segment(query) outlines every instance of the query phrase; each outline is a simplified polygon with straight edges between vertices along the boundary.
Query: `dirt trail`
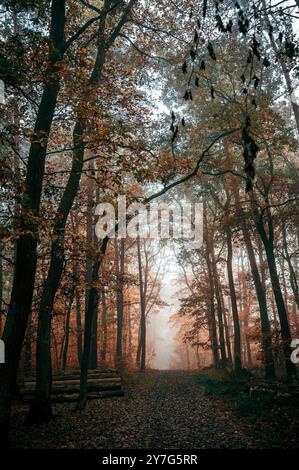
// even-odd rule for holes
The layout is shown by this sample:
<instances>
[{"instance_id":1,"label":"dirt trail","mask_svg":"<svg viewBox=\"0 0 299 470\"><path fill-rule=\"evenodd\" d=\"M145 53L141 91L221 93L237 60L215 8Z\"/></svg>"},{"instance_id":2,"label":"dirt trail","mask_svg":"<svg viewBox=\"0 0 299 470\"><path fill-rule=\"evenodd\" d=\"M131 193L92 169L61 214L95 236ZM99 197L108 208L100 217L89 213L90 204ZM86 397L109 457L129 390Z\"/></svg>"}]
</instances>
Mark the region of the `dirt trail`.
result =
<instances>
[{"instance_id":1,"label":"dirt trail","mask_svg":"<svg viewBox=\"0 0 299 470\"><path fill-rule=\"evenodd\" d=\"M153 448L192 449L213 448L249 448L255 446L241 422L229 412L222 411L216 407L214 402L205 396L201 387L195 382L192 374L180 371L157 371L145 373L143 379L125 387L125 397L105 400L93 400L89 402L86 410L82 413L74 410L74 405L55 405L56 419L47 425L26 427L22 423L24 418L25 408L15 408L12 424L12 438L11 443L13 447L48 448Z\"/></svg>"}]
</instances>

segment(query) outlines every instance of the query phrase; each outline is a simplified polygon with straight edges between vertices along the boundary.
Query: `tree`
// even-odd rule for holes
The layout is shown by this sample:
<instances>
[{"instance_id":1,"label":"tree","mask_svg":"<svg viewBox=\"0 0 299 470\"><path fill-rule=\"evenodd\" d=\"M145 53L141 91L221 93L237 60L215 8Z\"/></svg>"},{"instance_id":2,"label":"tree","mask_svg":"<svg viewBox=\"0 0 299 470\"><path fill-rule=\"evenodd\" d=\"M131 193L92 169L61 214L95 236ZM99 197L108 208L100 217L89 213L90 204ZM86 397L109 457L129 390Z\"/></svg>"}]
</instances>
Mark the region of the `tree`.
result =
<instances>
[{"instance_id":1,"label":"tree","mask_svg":"<svg viewBox=\"0 0 299 470\"><path fill-rule=\"evenodd\" d=\"M59 69L65 49L64 27L65 17L65 2L53 0L51 8L51 25L50 29L48 63L46 74L48 78L45 84L34 128L34 137L30 147L25 184L25 192L22 199L20 211L20 223L21 235L17 242L14 278L8 316L3 335L3 339L6 345L7 355L11 360L1 367L0 377L0 442L5 443L8 439L8 432L10 405L17 372L18 364L32 302L36 265L36 254L38 235L38 228L37 219L39 215L39 208L47 147L46 144L53 118L59 89L60 79Z\"/></svg>"}]
</instances>

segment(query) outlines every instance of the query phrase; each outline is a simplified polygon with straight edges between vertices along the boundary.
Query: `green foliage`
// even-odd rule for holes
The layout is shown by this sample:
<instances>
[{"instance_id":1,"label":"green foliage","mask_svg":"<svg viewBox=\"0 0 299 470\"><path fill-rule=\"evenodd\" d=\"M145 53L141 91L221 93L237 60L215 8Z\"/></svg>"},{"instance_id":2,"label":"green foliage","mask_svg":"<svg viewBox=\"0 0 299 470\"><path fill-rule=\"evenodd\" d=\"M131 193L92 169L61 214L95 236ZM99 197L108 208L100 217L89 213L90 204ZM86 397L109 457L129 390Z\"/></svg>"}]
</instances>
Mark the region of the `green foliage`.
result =
<instances>
[{"instance_id":1,"label":"green foliage","mask_svg":"<svg viewBox=\"0 0 299 470\"><path fill-rule=\"evenodd\" d=\"M213 375L206 373L199 373L194 376L196 382L203 386L207 395L217 399L225 398L231 401L234 405L235 410L238 416L253 418L267 418L275 414L279 416L299 416L297 398L292 399L288 396L278 395L267 393L260 395L249 395L249 389L248 382L235 378Z\"/></svg>"},{"instance_id":2,"label":"green foliage","mask_svg":"<svg viewBox=\"0 0 299 470\"><path fill-rule=\"evenodd\" d=\"M232 397L236 397L245 390L245 384L239 381L230 379L229 378L212 376L201 373L195 375L195 380L199 383L205 387L206 394L215 397L227 396Z\"/></svg>"}]
</instances>

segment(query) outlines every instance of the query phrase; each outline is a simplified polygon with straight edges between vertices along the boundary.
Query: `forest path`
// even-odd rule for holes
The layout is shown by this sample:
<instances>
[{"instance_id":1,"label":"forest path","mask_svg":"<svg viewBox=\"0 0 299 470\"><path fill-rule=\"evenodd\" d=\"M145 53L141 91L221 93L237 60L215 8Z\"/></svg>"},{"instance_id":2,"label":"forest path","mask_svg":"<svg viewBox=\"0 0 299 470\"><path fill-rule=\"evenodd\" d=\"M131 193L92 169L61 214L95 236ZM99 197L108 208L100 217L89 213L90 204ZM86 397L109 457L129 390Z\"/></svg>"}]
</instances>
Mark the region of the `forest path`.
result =
<instances>
[{"instance_id":1,"label":"forest path","mask_svg":"<svg viewBox=\"0 0 299 470\"><path fill-rule=\"evenodd\" d=\"M254 446L241 421L234 417L231 412L218 409L214 402L204 395L202 388L195 381L192 373L181 371L149 371L142 375L131 376L131 382L125 386L125 396L121 398L89 401L87 408L83 413L74 410L74 405L55 405L54 410L57 418L47 425L26 427L22 424L25 408L15 408L12 424L12 447L51 448L153 448L191 449L214 448L249 448Z\"/></svg>"}]
</instances>

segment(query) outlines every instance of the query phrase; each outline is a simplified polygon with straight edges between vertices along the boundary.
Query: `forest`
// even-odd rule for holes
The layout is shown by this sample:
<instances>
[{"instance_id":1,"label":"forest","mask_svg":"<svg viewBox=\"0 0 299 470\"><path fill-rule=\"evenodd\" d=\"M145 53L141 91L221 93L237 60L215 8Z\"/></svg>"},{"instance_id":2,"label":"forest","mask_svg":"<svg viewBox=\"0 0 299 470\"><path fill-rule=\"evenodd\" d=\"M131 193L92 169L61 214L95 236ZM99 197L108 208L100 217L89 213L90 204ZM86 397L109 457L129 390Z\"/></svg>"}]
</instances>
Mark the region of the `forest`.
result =
<instances>
[{"instance_id":1,"label":"forest","mask_svg":"<svg viewBox=\"0 0 299 470\"><path fill-rule=\"evenodd\" d=\"M1 167L0 212L0 448L191 449L224 448L299 448L299 278L298 146L299 142L299 0L3 0L0 6L0 161Z\"/></svg>"}]
</instances>

